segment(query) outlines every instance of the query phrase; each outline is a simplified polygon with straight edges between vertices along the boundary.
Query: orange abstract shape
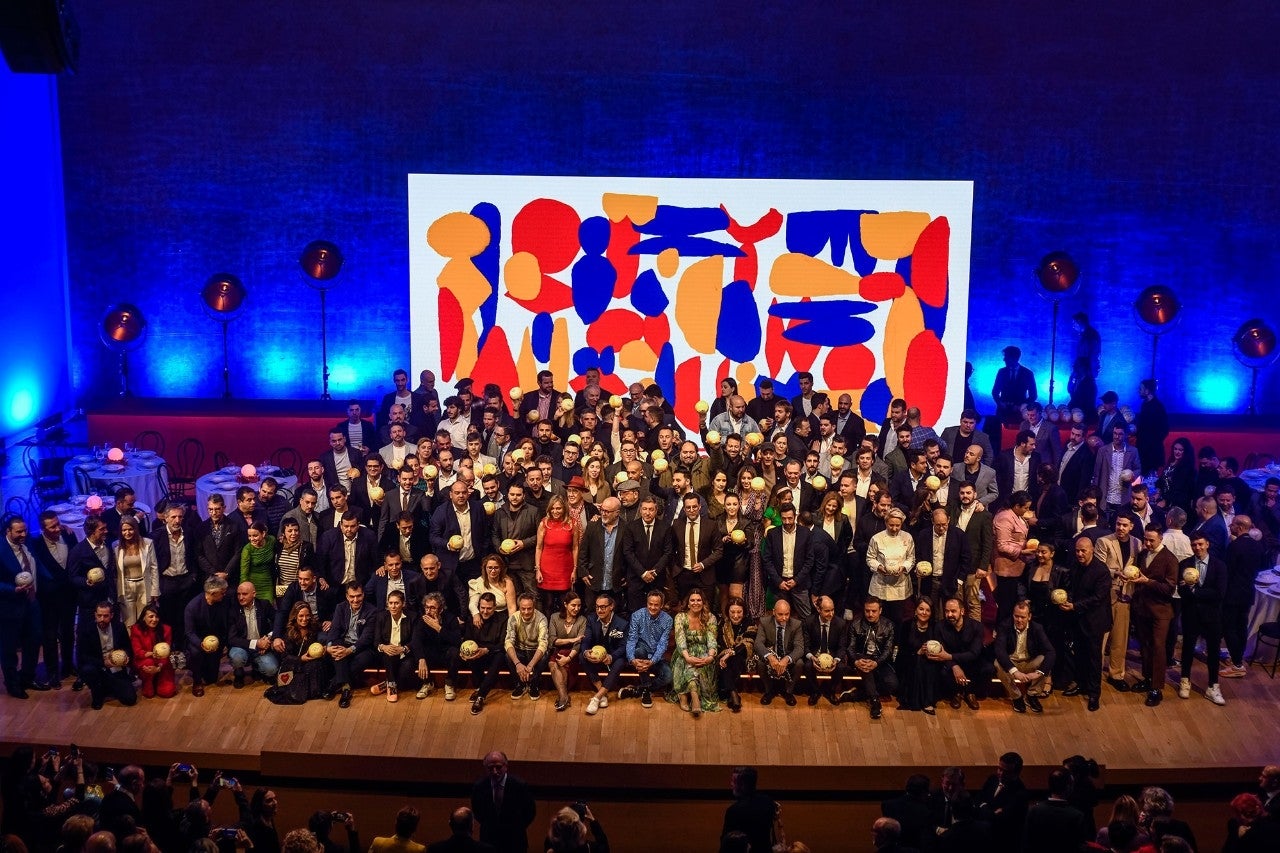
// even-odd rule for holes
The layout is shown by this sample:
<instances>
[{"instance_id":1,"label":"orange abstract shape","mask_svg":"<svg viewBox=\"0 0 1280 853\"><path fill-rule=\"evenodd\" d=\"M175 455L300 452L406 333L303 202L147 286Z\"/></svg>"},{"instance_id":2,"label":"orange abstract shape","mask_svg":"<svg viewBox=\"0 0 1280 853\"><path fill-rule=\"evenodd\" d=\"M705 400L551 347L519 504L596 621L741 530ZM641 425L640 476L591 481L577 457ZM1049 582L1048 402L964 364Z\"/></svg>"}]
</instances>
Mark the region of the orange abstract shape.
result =
<instances>
[{"instance_id":1,"label":"orange abstract shape","mask_svg":"<svg viewBox=\"0 0 1280 853\"><path fill-rule=\"evenodd\" d=\"M803 320L793 320L784 325L784 321L771 313L766 324L765 349L766 363L770 376L779 377L784 356L789 356L793 371L806 371L810 370L820 351L819 345L796 342L783 337L783 332L792 326L807 322ZM778 305L778 300L774 299L771 304ZM808 302L807 298L801 302Z\"/></svg>"},{"instance_id":2,"label":"orange abstract shape","mask_svg":"<svg viewBox=\"0 0 1280 853\"><path fill-rule=\"evenodd\" d=\"M617 276L615 281L613 294L615 298L626 298L630 294L638 273L640 256L631 254L629 250L639 242L641 236L634 228L630 219L624 219L619 222L610 221L610 237L606 252L606 256L615 269Z\"/></svg>"},{"instance_id":3,"label":"orange abstract shape","mask_svg":"<svg viewBox=\"0 0 1280 853\"><path fill-rule=\"evenodd\" d=\"M427 244L440 256L448 258L472 258L484 251L490 243L491 236L488 226L479 218L464 212L453 212L441 216L429 226L427 233Z\"/></svg>"},{"instance_id":4,"label":"orange abstract shape","mask_svg":"<svg viewBox=\"0 0 1280 853\"><path fill-rule=\"evenodd\" d=\"M503 278L509 296L516 300L533 300L537 295L542 285L542 274L535 256L527 252L519 252L512 255L504 265Z\"/></svg>"},{"instance_id":5,"label":"orange abstract shape","mask_svg":"<svg viewBox=\"0 0 1280 853\"><path fill-rule=\"evenodd\" d=\"M862 278L860 285L860 293L864 300L871 302L885 302L901 296L906 291L906 282L898 272L873 272Z\"/></svg>"},{"instance_id":6,"label":"orange abstract shape","mask_svg":"<svg viewBox=\"0 0 1280 853\"><path fill-rule=\"evenodd\" d=\"M837 267L826 261L800 253L784 253L775 258L769 273L769 285L776 295L797 297L812 296L858 295L859 291L859 279L857 275Z\"/></svg>"},{"instance_id":7,"label":"orange abstract shape","mask_svg":"<svg viewBox=\"0 0 1280 853\"><path fill-rule=\"evenodd\" d=\"M619 366L626 369L650 371L655 370L657 363L657 355L644 341L633 341L623 345L618 354L618 360Z\"/></svg>"},{"instance_id":8,"label":"orange abstract shape","mask_svg":"<svg viewBox=\"0 0 1280 853\"><path fill-rule=\"evenodd\" d=\"M539 369L532 353L531 338L531 331L530 327L525 327L522 333L521 346L516 362L516 366L519 377L519 386L523 389L529 389L537 386L536 376Z\"/></svg>"},{"instance_id":9,"label":"orange abstract shape","mask_svg":"<svg viewBox=\"0 0 1280 853\"><path fill-rule=\"evenodd\" d=\"M827 388L853 388L860 391L869 385L874 375L876 366L875 356L869 348L861 344L833 348L827 355L823 369L823 379ZM838 399L838 394L831 398L833 405Z\"/></svg>"},{"instance_id":10,"label":"orange abstract shape","mask_svg":"<svg viewBox=\"0 0 1280 853\"><path fill-rule=\"evenodd\" d=\"M447 289L441 289L438 294L437 318L439 323L441 358L441 381L452 379L456 374L456 370L466 331L470 325L464 318L458 301L453 292Z\"/></svg>"},{"instance_id":11,"label":"orange abstract shape","mask_svg":"<svg viewBox=\"0 0 1280 853\"><path fill-rule=\"evenodd\" d=\"M735 377L738 383L739 394L749 401L756 396L754 383L758 374L754 365L750 363L743 363L738 366L735 372Z\"/></svg>"},{"instance_id":12,"label":"orange abstract shape","mask_svg":"<svg viewBox=\"0 0 1280 853\"><path fill-rule=\"evenodd\" d=\"M657 270L660 275L665 278L671 278L678 272L680 257L678 250L674 248L669 248L664 250L657 255L656 264Z\"/></svg>"},{"instance_id":13,"label":"orange abstract shape","mask_svg":"<svg viewBox=\"0 0 1280 853\"><path fill-rule=\"evenodd\" d=\"M895 397L905 396L903 388L907 359L907 351L911 341L925 328L922 310L918 299L912 291L908 291L892 302L884 328L883 339L883 354L884 374L887 384Z\"/></svg>"},{"instance_id":14,"label":"orange abstract shape","mask_svg":"<svg viewBox=\"0 0 1280 853\"><path fill-rule=\"evenodd\" d=\"M561 317L555 319L553 326L550 357L547 367L558 377L566 377L572 374L571 368L570 347L567 318Z\"/></svg>"},{"instance_id":15,"label":"orange abstract shape","mask_svg":"<svg viewBox=\"0 0 1280 853\"><path fill-rule=\"evenodd\" d=\"M945 349L933 331L925 329L912 339L907 350L906 369L903 384L903 397L921 410L921 423L929 427L936 424L941 414L946 397L949 362Z\"/></svg>"},{"instance_id":16,"label":"orange abstract shape","mask_svg":"<svg viewBox=\"0 0 1280 853\"><path fill-rule=\"evenodd\" d=\"M620 223L626 218L638 226L648 223L655 217L659 197L653 196L605 192L602 196L601 207L611 222Z\"/></svg>"},{"instance_id":17,"label":"orange abstract shape","mask_svg":"<svg viewBox=\"0 0 1280 853\"><path fill-rule=\"evenodd\" d=\"M930 214L923 212L900 211L896 212L863 213L860 218L861 243L869 255L878 259L895 260L910 255L918 237L930 222Z\"/></svg>"},{"instance_id":18,"label":"orange abstract shape","mask_svg":"<svg viewBox=\"0 0 1280 853\"><path fill-rule=\"evenodd\" d=\"M581 222L576 210L567 203L553 199L540 198L529 202L517 213L512 221L512 252L530 252L538 258L540 268L545 273L557 273L567 268L580 251L578 232Z\"/></svg>"},{"instance_id":19,"label":"orange abstract shape","mask_svg":"<svg viewBox=\"0 0 1280 853\"><path fill-rule=\"evenodd\" d=\"M733 279L747 282L753 292L757 283L759 257L755 244L772 236L780 230L784 222L784 217L780 212L772 208L754 223L747 225L739 224L731 215L722 204L721 208L729 217L729 225L726 232L737 241L744 254L734 259Z\"/></svg>"},{"instance_id":20,"label":"orange abstract shape","mask_svg":"<svg viewBox=\"0 0 1280 853\"><path fill-rule=\"evenodd\" d=\"M912 288L920 300L931 307L940 307L946 303L948 289L947 276L949 261L949 223L946 217L940 217L927 225L916 241L911 261Z\"/></svg>"},{"instance_id":21,"label":"orange abstract shape","mask_svg":"<svg viewBox=\"0 0 1280 853\"><path fill-rule=\"evenodd\" d=\"M713 256L700 260L689 267L681 277L676 293L675 318L688 346L696 352L710 355L716 352L717 319L720 313L723 282L724 256Z\"/></svg>"}]
</instances>

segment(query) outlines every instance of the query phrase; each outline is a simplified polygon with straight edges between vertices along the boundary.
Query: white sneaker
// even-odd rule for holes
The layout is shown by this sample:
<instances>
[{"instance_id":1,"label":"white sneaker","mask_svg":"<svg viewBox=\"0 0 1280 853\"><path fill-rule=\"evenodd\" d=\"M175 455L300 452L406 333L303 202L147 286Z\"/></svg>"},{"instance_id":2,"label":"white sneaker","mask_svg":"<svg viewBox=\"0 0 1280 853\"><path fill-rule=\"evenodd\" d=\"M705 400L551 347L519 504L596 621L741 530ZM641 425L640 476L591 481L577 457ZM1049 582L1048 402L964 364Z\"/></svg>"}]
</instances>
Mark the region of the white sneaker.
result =
<instances>
[{"instance_id":1,"label":"white sneaker","mask_svg":"<svg viewBox=\"0 0 1280 853\"><path fill-rule=\"evenodd\" d=\"M599 698L599 708L606 709L609 705L608 697L606 695Z\"/></svg>"},{"instance_id":2,"label":"white sneaker","mask_svg":"<svg viewBox=\"0 0 1280 853\"><path fill-rule=\"evenodd\" d=\"M1222 695L1219 685L1215 684L1208 687L1205 694L1207 699L1213 702L1215 705L1222 706L1226 704L1224 697Z\"/></svg>"},{"instance_id":3,"label":"white sneaker","mask_svg":"<svg viewBox=\"0 0 1280 853\"><path fill-rule=\"evenodd\" d=\"M1191 683L1188 678L1184 678L1179 681L1178 695L1180 699L1189 699L1191 692Z\"/></svg>"},{"instance_id":4,"label":"white sneaker","mask_svg":"<svg viewBox=\"0 0 1280 853\"><path fill-rule=\"evenodd\" d=\"M444 697L446 701L454 701L456 697L456 693L455 688L451 685L446 684L444 688Z\"/></svg>"},{"instance_id":5,"label":"white sneaker","mask_svg":"<svg viewBox=\"0 0 1280 853\"><path fill-rule=\"evenodd\" d=\"M586 715L595 715L598 711L600 707L600 702L598 698L592 697L589 701L586 707Z\"/></svg>"}]
</instances>

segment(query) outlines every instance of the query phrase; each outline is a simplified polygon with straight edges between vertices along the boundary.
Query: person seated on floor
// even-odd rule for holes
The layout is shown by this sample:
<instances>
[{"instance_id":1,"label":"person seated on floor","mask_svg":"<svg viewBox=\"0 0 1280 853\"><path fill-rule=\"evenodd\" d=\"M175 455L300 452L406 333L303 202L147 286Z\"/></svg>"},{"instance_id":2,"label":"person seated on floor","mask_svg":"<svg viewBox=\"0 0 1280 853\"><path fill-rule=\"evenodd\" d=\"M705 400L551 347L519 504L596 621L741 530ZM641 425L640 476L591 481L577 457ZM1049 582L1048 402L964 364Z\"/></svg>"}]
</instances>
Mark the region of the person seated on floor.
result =
<instances>
[{"instance_id":1,"label":"person seated on floor","mask_svg":"<svg viewBox=\"0 0 1280 853\"><path fill-rule=\"evenodd\" d=\"M192 599L185 608L184 616L187 662L193 678L192 695L200 698L205 692L205 686L215 684L218 679L221 659L228 646L230 621L230 608L225 600L228 587L228 581L214 574L205 581L202 594Z\"/></svg>"},{"instance_id":2,"label":"person seated on floor","mask_svg":"<svg viewBox=\"0 0 1280 853\"><path fill-rule=\"evenodd\" d=\"M237 690L245 685L246 668L251 665L264 680L273 681L279 669L278 659L272 649L275 612L273 605L257 597L254 583L245 580L237 588L237 607L231 609L228 639L228 654L234 670L234 686Z\"/></svg>"},{"instance_id":3,"label":"person seated on floor","mask_svg":"<svg viewBox=\"0 0 1280 853\"><path fill-rule=\"evenodd\" d=\"M278 655L283 653L283 642L277 643L284 635L288 615L293 605L299 601L306 601L319 621L321 630L328 631L336 603L336 590L319 581L315 570L312 566L304 565L299 568L295 581L289 584L277 602L275 621L272 631L274 648Z\"/></svg>"},{"instance_id":4,"label":"person seated on floor","mask_svg":"<svg viewBox=\"0 0 1280 853\"><path fill-rule=\"evenodd\" d=\"M768 705L776 695L781 694L789 707L797 704L794 696L796 668L804 653L803 624L798 620L792 619L790 604L784 599L779 599L775 604L771 617L764 617L759 624L754 648L757 662L756 670L763 676L764 686L761 704Z\"/></svg>"},{"instance_id":5,"label":"person seated on floor","mask_svg":"<svg viewBox=\"0 0 1280 853\"><path fill-rule=\"evenodd\" d=\"M627 665L626 646L629 629L629 623L626 617L615 613L616 604L612 594L603 592L594 597L594 613L588 617L582 645L582 667L595 691L586 708L586 714L593 715L601 709L608 708L608 692L617 690L622 670ZM597 657L592 651L597 647L604 648L604 654Z\"/></svg>"},{"instance_id":6,"label":"person seated on floor","mask_svg":"<svg viewBox=\"0 0 1280 853\"><path fill-rule=\"evenodd\" d=\"M512 699L520 699L527 691L530 699L535 701L540 698L539 678L546 667L549 643L547 617L536 609L537 597L527 592L519 595L517 602L517 614L508 619L504 645L504 652L509 662L508 667L515 681L511 694Z\"/></svg>"},{"instance_id":7,"label":"person seated on floor","mask_svg":"<svg viewBox=\"0 0 1280 853\"><path fill-rule=\"evenodd\" d=\"M1056 655L1054 647L1043 627L1031 619L1031 603L1024 600L1014 605L1011 621L1000 624L993 644L996 661L996 673L1013 705L1014 712L1025 713L1028 706L1034 713L1042 713L1043 709L1037 694L1047 675L1053 671Z\"/></svg>"},{"instance_id":8,"label":"person seated on floor","mask_svg":"<svg viewBox=\"0 0 1280 853\"><path fill-rule=\"evenodd\" d=\"M942 668L939 695L949 694L952 708L959 709L962 699L973 711L979 708L979 698L986 695L986 686L993 676L992 668L983 655L983 631L981 623L966 617L961 600L952 598L944 604L944 621L938 625L938 637L944 648L938 653L925 653L928 659L948 664Z\"/></svg>"},{"instance_id":9,"label":"person seated on floor","mask_svg":"<svg viewBox=\"0 0 1280 853\"><path fill-rule=\"evenodd\" d=\"M810 706L817 705L820 695L824 695L832 705L839 704L843 680L848 673L848 668L844 660L847 628L844 620L837 616L834 601L828 596L821 596L815 608L816 612L805 622L805 643L806 651L803 666ZM818 675L826 675L828 679L825 691L820 691ZM822 655L828 655L832 658L828 665Z\"/></svg>"},{"instance_id":10,"label":"person seated on floor","mask_svg":"<svg viewBox=\"0 0 1280 853\"><path fill-rule=\"evenodd\" d=\"M389 703L398 701L399 686L413 682L425 664L425 659L420 657L416 636L420 624L415 617L406 612L404 591L393 589L386 594L385 609L379 609L375 617L365 624L364 631L369 635L364 644L372 647L377 654L375 666L386 673L386 680L373 684L370 692L374 695L385 694Z\"/></svg>"},{"instance_id":11,"label":"person seated on floor","mask_svg":"<svg viewBox=\"0 0 1280 853\"><path fill-rule=\"evenodd\" d=\"M472 684L477 688L470 696L472 715L478 715L483 709L485 699L496 684L500 670L505 659L504 648L507 631L508 614L506 610L498 610L492 593L487 592L480 595L478 602L479 622L471 621L466 622L460 647L451 657L446 684L446 699L448 699L448 688L457 685L461 666L465 664L471 669Z\"/></svg>"},{"instance_id":12,"label":"person seated on floor","mask_svg":"<svg viewBox=\"0 0 1280 853\"><path fill-rule=\"evenodd\" d=\"M91 705L94 710L101 710L107 698L116 698L125 706L136 705L137 695L130 666L133 660L131 644L123 626L116 620L113 606L107 602L101 602L94 607L92 621L83 622L79 625L77 640L77 654L80 678L90 689Z\"/></svg>"},{"instance_id":13,"label":"person seated on floor","mask_svg":"<svg viewBox=\"0 0 1280 853\"><path fill-rule=\"evenodd\" d=\"M145 698L158 697L171 699L177 692L176 675L171 658L173 638L171 628L161 622L158 605L148 604L143 608L138 621L130 629L130 638L133 654L133 673L141 683L141 695ZM163 644L169 646L170 653L157 654L157 646Z\"/></svg>"},{"instance_id":14,"label":"person seated on floor","mask_svg":"<svg viewBox=\"0 0 1280 853\"><path fill-rule=\"evenodd\" d=\"M333 678L323 691L322 698L327 701L336 693L340 694L339 708L349 708L352 701L353 687L363 676L364 671L374 665L377 656L371 644L372 635L365 632L365 626L378 613L375 607L366 600L362 585L357 581L350 581L345 587L345 599L336 606L328 629L320 633L319 642L325 646L333 667Z\"/></svg>"},{"instance_id":15,"label":"person seated on floor","mask_svg":"<svg viewBox=\"0 0 1280 853\"><path fill-rule=\"evenodd\" d=\"M647 596L645 609L631 613L626 648L626 657L637 673L638 685L624 688L619 692L619 699L639 695L643 707L651 708L653 704L652 694L668 686L671 682L671 668L665 657L671 643L674 621L672 616L664 610L665 596L660 590L651 590Z\"/></svg>"},{"instance_id":16,"label":"person seated on floor","mask_svg":"<svg viewBox=\"0 0 1280 853\"><path fill-rule=\"evenodd\" d=\"M418 659L418 676L422 684L415 698L424 699L434 691L434 683L430 672L447 672L451 654L455 654L462 640L462 625L457 615L447 609L444 596L437 592L426 594L423 603L423 613L414 636L417 646L416 655ZM445 701L454 701L455 690L452 684L445 683Z\"/></svg>"},{"instance_id":17,"label":"person seated on floor","mask_svg":"<svg viewBox=\"0 0 1280 853\"><path fill-rule=\"evenodd\" d=\"M847 630L848 643L844 656L852 672L861 675L862 683L861 693L869 700L871 719L880 719L882 713L881 696L896 693L898 689L898 683L892 662L895 635L893 621L883 617L883 606L880 600L872 595L864 600L862 616L850 623ZM842 698L854 698L850 690Z\"/></svg>"}]
</instances>

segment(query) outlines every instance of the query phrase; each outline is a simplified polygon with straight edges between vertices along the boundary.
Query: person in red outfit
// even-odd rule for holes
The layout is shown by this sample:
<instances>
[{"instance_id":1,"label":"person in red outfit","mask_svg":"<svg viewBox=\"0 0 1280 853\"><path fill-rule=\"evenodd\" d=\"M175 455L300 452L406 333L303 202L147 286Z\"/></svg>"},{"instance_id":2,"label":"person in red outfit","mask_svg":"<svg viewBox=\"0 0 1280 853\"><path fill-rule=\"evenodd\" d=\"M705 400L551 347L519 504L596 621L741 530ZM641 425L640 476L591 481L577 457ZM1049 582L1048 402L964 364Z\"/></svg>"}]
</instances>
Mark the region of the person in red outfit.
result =
<instances>
[{"instance_id":1,"label":"person in red outfit","mask_svg":"<svg viewBox=\"0 0 1280 853\"><path fill-rule=\"evenodd\" d=\"M169 656L160 658L153 653L158 642L172 646L172 631L170 627L161 623L158 608L152 603L143 608L138 621L130 629L130 639L133 651L133 666L136 676L141 679L141 695L145 698L172 698L177 691L175 670Z\"/></svg>"}]
</instances>

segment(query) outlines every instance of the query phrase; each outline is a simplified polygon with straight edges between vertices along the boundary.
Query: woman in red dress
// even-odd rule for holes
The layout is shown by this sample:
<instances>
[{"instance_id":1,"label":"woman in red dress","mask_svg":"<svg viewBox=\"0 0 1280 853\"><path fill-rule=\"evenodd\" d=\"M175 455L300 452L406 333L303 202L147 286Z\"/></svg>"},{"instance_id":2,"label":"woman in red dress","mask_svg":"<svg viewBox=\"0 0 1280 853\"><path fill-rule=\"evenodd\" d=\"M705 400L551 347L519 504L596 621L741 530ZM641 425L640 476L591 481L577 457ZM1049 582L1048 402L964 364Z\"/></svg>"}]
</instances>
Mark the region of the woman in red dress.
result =
<instances>
[{"instance_id":1,"label":"woman in red dress","mask_svg":"<svg viewBox=\"0 0 1280 853\"><path fill-rule=\"evenodd\" d=\"M566 502L561 496L553 496L549 502L546 517L539 523L535 556L536 581L541 595L543 613L556 613L560 608L562 594L572 587L577 559L581 529L570 518Z\"/></svg>"},{"instance_id":2,"label":"woman in red dress","mask_svg":"<svg viewBox=\"0 0 1280 853\"><path fill-rule=\"evenodd\" d=\"M174 667L168 654L162 657L155 655L155 645L162 643L172 646L172 632L170 627L161 623L157 605L147 604L140 613L138 621L130 627L130 638L133 651L133 666L136 676L141 679L141 695L145 698L159 697L170 698L176 694L177 688Z\"/></svg>"}]
</instances>

